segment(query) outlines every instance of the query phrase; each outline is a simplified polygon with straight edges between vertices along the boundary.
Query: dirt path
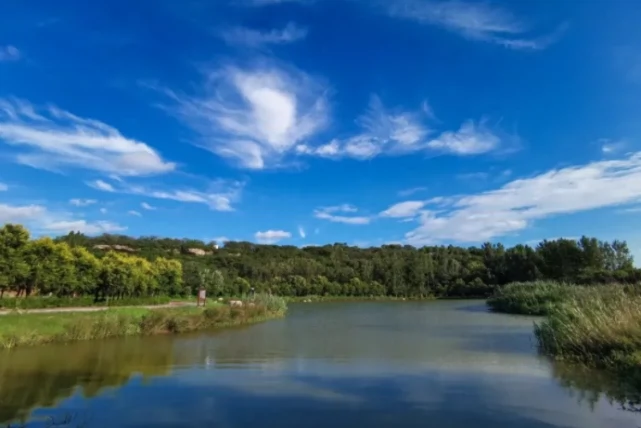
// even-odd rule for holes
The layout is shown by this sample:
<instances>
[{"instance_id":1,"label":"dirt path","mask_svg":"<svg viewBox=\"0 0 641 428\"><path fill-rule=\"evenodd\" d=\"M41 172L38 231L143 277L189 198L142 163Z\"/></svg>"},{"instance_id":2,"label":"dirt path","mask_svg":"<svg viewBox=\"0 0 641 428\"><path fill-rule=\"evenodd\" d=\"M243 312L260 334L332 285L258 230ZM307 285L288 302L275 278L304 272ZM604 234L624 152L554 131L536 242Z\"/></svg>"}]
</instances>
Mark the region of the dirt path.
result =
<instances>
[{"instance_id":1,"label":"dirt path","mask_svg":"<svg viewBox=\"0 0 641 428\"><path fill-rule=\"evenodd\" d=\"M48 313L83 312L92 312L103 311L109 309L136 308L154 309L171 308L194 306L197 304L193 302L171 302L167 304L157 305L129 306L106 306L84 307L72 307L52 308L38 309L16 310L12 310L0 309L0 316L12 314L31 314Z\"/></svg>"}]
</instances>

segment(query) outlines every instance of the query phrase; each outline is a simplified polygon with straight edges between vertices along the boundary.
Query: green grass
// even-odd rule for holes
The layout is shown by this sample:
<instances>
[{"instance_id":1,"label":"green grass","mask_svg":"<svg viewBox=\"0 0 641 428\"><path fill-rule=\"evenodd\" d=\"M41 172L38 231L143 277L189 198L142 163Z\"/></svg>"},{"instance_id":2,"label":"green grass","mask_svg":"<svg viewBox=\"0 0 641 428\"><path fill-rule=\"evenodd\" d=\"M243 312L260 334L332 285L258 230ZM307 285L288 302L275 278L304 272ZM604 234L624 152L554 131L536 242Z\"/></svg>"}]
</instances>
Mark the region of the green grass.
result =
<instances>
[{"instance_id":1,"label":"green grass","mask_svg":"<svg viewBox=\"0 0 641 428\"><path fill-rule=\"evenodd\" d=\"M591 366L609 368L637 374L641 368L641 295L638 287L613 286L583 287L580 293L576 293L559 304L550 307L545 320L535 326L535 334L539 349L544 353L560 360L586 363Z\"/></svg>"},{"instance_id":2,"label":"green grass","mask_svg":"<svg viewBox=\"0 0 641 428\"><path fill-rule=\"evenodd\" d=\"M0 317L0 348L10 349L15 347L58 342L66 342L124 336L180 333L205 329L252 323L284 315L286 308L285 302L280 298L273 296L267 298L257 296L253 305L247 304L243 307L230 307L224 304L210 303L206 308L188 307L155 309L135 308L113 308L102 311L40 314L11 314Z\"/></svg>"},{"instance_id":3,"label":"green grass","mask_svg":"<svg viewBox=\"0 0 641 428\"><path fill-rule=\"evenodd\" d=\"M546 315L553 307L570 298L574 295L581 292L584 287L577 286L572 284L561 283L549 281L538 281L527 283L511 283L497 289L493 295L487 300L487 304L493 311L497 312L528 315Z\"/></svg>"},{"instance_id":4,"label":"green grass","mask_svg":"<svg viewBox=\"0 0 641 428\"><path fill-rule=\"evenodd\" d=\"M111 299L107 301L95 301L92 296L70 297L61 297L29 296L31 297L4 298L0 300L0 308L9 310L18 309L22 310L31 309L61 308L65 307L124 306L159 305L166 304L172 301L181 301L186 300L195 301L195 298L186 298L178 297L174 298L167 296L141 297L130 297L119 299Z\"/></svg>"},{"instance_id":5,"label":"green grass","mask_svg":"<svg viewBox=\"0 0 641 428\"><path fill-rule=\"evenodd\" d=\"M550 282L537 282L533 283L517 283L506 285L499 290L488 300L488 304L494 311L519 314L544 315L544 320L536 324L534 330L539 350L544 354L552 357L557 360L582 363L588 366L614 370L619 374L641 378L641 286L611 284L613 285L583 286Z\"/></svg>"}]
</instances>

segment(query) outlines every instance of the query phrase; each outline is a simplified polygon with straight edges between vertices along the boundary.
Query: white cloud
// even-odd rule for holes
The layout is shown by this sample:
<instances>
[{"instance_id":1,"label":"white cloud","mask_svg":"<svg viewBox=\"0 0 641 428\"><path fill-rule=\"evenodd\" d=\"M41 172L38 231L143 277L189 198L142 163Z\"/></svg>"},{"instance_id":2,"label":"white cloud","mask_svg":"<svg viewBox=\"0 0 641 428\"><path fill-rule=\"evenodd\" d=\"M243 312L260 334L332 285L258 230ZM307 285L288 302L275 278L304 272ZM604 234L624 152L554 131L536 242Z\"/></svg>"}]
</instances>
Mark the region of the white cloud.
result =
<instances>
[{"instance_id":1,"label":"white cloud","mask_svg":"<svg viewBox=\"0 0 641 428\"><path fill-rule=\"evenodd\" d=\"M67 233L72 231L90 235L119 232L125 231L127 228L112 222L106 221L88 222L85 220L71 220L69 221L59 221L48 223L43 225L42 230L47 232L59 234Z\"/></svg>"},{"instance_id":2,"label":"white cloud","mask_svg":"<svg viewBox=\"0 0 641 428\"><path fill-rule=\"evenodd\" d=\"M301 226L299 226L298 229L299 236L302 238L306 238L306 233L303 227Z\"/></svg>"},{"instance_id":3,"label":"white cloud","mask_svg":"<svg viewBox=\"0 0 641 428\"><path fill-rule=\"evenodd\" d=\"M450 131L444 132L437 138L428 142L427 146L432 149L459 155L473 155L485 153L494 150L500 145L501 141L499 137L491 131L485 127L483 122L476 124L472 121L466 121L457 132Z\"/></svg>"},{"instance_id":4,"label":"white cloud","mask_svg":"<svg viewBox=\"0 0 641 428\"><path fill-rule=\"evenodd\" d=\"M70 204L78 207L82 207L91 205L97 203L97 200L93 199L81 199L73 198L75 199L70 199L69 202Z\"/></svg>"},{"instance_id":5,"label":"white cloud","mask_svg":"<svg viewBox=\"0 0 641 428\"><path fill-rule=\"evenodd\" d=\"M563 24L555 31L549 34L529 38L525 36L530 30L530 26L509 11L498 6L485 2L411 0L404 0L386 1L382 0L378 2L390 16L415 21L422 24L439 26L469 39L483 41L498 44L508 48L520 50L540 50L557 41L566 28Z\"/></svg>"},{"instance_id":6,"label":"white cloud","mask_svg":"<svg viewBox=\"0 0 641 428\"><path fill-rule=\"evenodd\" d=\"M95 182L88 183L91 187L110 192L139 195L151 198L170 200L189 203L199 203L207 205L211 209L217 211L233 211L232 203L238 200L244 184L239 182L231 182L221 181L214 183L208 191L203 191L186 188L179 189L161 190L153 189L138 185L132 185L122 181L119 182L117 187L109 183L99 180Z\"/></svg>"},{"instance_id":7,"label":"white cloud","mask_svg":"<svg viewBox=\"0 0 641 428\"><path fill-rule=\"evenodd\" d=\"M8 189L8 185L4 184L5 183L0 183L0 191L7 191Z\"/></svg>"},{"instance_id":8,"label":"white cloud","mask_svg":"<svg viewBox=\"0 0 641 428\"><path fill-rule=\"evenodd\" d=\"M209 72L207 83L195 97L168 91L164 92L173 98L177 105L171 110L200 135L199 145L246 168L261 169L278 165L284 156L293 150L297 143L309 138L325 127L328 121L326 90L322 84L303 72L292 68L279 67L273 63L264 62L251 68L242 68L231 66Z\"/></svg>"},{"instance_id":9,"label":"white cloud","mask_svg":"<svg viewBox=\"0 0 641 428\"><path fill-rule=\"evenodd\" d=\"M240 0L243 4L250 6L264 6L278 4L289 3L311 4L314 0Z\"/></svg>"},{"instance_id":10,"label":"white cloud","mask_svg":"<svg viewBox=\"0 0 641 428\"><path fill-rule=\"evenodd\" d=\"M393 205L386 210L380 213L380 216L384 217L397 218L401 218L414 217L419 214L420 210L426 205L426 201L406 201Z\"/></svg>"},{"instance_id":11,"label":"white cloud","mask_svg":"<svg viewBox=\"0 0 641 428\"><path fill-rule=\"evenodd\" d=\"M255 238L259 243L268 244L272 244L276 243L280 241L291 237L291 233L285 231L279 230L268 230L263 232L261 231L255 233Z\"/></svg>"},{"instance_id":12,"label":"white cloud","mask_svg":"<svg viewBox=\"0 0 641 428\"><path fill-rule=\"evenodd\" d=\"M115 192L115 191L114 187L110 184L102 180L96 180L91 182L87 183L89 186L94 188L100 190L108 192Z\"/></svg>"},{"instance_id":13,"label":"white cloud","mask_svg":"<svg viewBox=\"0 0 641 428\"><path fill-rule=\"evenodd\" d=\"M471 120L464 122L458 131L447 131L432 139L427 137L432 131L425 123L425 119L433 116L432 111L423 109L417 112L399 111L391 111L385 108L378 97L373 96L367 112L356 121L363 131L347 139L334 139L325 145L315 146L300 143L296 148L297 154L339 159L344 157L365 160L384 155L399 155L429 150L460 155L475 155L489 152L498 149L502 142L501 138L486 126L484 121L477 123Z\"/></svg>"},{"instance_id":14,"label":"white cloud","mask_svg":"<svg viewBox=\"0 0 641 428\"><path fill-rule=\"evenodd\" d=\"M61 234L73 231L77 231L87 234L112 233L126 230L126 228L115 223L106 221L88 222L85 220L76 220L64 213L56 213L49 211L46 207L39 205L33 205L15 206L4 204L0 204L0 223L18 223L23 224L39 232Z\"/></svg>"},{"instance_id":15,"label":"white cloud","mask_svg":"<svg viewBox=\"0 0 641 428\"><path fill-rule=\"evenodd\" d=\"M118 130L97 120L82 118L53 106L38 109L26 101L15 99L0 99L0 140L18 149L13 154L16 162L41 169L56 170L66 167L94 170L128 176L159 174L174 170L176 165L163 160L157 152L145 143L124 137Z\"/></svg>"},{"instance_id":16,"label":"white cloud","mask_svg":"<svg viewBox=\"0 0 641 428\"><path fill-rule=\"evenodd\" d=\"M354 213L358 211L356 207L348 204L344 204L336 206L324 207L319 208L314 211L314 217L332 222L358 225L369 224L371 220L371 217L361 216L352 216L338 215L335 213Z\"/></svg>"},{"instance_id":17,"label":"white cloud","mask_svg":"<svg viewBox=\"0 0 641 428\"><path fill-rule=\"evenodd\" d=\"M407 197L419 192L426 191L427 187L420 186L418 187L411 188L403 190L402 190L398 192L398 195L402 197Z\"/></svg>"},{"instance_id":18,"label":"white cloud","mask_svg":"<svg viewBox=\"0 0 641 428\"><path fill-rule=\"evenodd\" d=\"M100 208L100 213L105 214L108 212L107 208Z\"/></svg>"},{"instance_id":19,"label":"white cloud","mask_svg":"<svg viewBox=\"0 0 641 428\"><path fill-rule=\"evenodd\" d=\"M142 208L146 210L156 210L157 208L145 202L142 202L141 205Z\"/></svg>"},{"instance_id":20,"label":"white cloud","mask_svg":"<svg viewBox=\"0 0 641 428\"><path fill-rule=\"evenodd\" d=\"M46 209L44 207L36 205L15 206L4 204L0 204L0 224L9 223L20 223L32 220L41 216L46 213Z\"/></svg>"},{"instance_id":21,"label":"white cloud","mask_svg":"<svg viewBox=\"0 0 641 428\"><path fill-rule=\"evenodd\" d=\"M11 45L5 46L0 46L0 62L9 62L16 61L20 60L22 56L20 51L16 47Z\"/></svg>"},{"instance_id":22,"label":"white cloud","mask_svg":"<svg viewBox=\"0 0 641 428\"><path fill-rule=\"evenodd\" d=\"M227 237L223 236L219 236L212 239L212 241L217 242L215 243L219 244L230 241L232 240Z\"/></svg>"},{"instance_id":23,"label":"white cloud","mask_svg":"<svg viewBox=\"0 0 641 428\"><path fill-rule=\"evenodd\" d=\"M599 161L587 164L552 170L530 178L516 179L495 190L451 198L444 200L443 209L437 211L423 210L420 219L420 226L406 235L407 243L419 245L448 240L463 242L478 242L520 231L530 226L534 221L553 216L601 208L641 202L641 151L622 159Z\"/></svg>"},{"instance_id":24,"label":"white cloud","mask_svg":"<svg viewBox=\"0 0 641 428\"><path fill-rule=\"evenodd\" d=\"M372 96L368 110L356 121L362 130L361 133L346 139L335 139L324 145L313 147L306 144L299 144L296 149L299 154L313 155L330 158L349 157L359 159L369 159L384 154L400 154L414 152L425 148L425 137L432 131L422 122L426 112L391 111L385 108L378 96Z\"/></svg>"},{"instance_id":25,"label":"white cloud","mask_svg":"<svg viewBox=\"0 0 641 428\"><path fill-rule=\"evenodd\" d=\"M258 47L271 44L283 44L292 43L303 39L307 36L308 30L290 22L286 26L281 29L275 29L265 32L244 27L236 27L228 29L221 33L221 36L225 42L231 45L240 45L252 47Z\"/></svg>"},{"instance_id":26,"label":"white cloud","mask_svg":"<svg viewBox=\"0 0 641 428\"><path fill-rule=\"evenodd\" d=\"M623 151L627 147L627 142L623 140L618 141L614 141L609 139L600 139L598 142L601 146L602 153L609 155L617 154Z\"/></svg>"},{"instance_id":27,"label":"white cloud","mask_svg":"<svg viewBox=\"0 0 641 428\"><path fill-rule=\"evenodd\" d=\"M128 210L128 214L133 216L142 217L142 214L139 212L134 210L130 210L129 212Z\"/></svg>"}]
</instances>

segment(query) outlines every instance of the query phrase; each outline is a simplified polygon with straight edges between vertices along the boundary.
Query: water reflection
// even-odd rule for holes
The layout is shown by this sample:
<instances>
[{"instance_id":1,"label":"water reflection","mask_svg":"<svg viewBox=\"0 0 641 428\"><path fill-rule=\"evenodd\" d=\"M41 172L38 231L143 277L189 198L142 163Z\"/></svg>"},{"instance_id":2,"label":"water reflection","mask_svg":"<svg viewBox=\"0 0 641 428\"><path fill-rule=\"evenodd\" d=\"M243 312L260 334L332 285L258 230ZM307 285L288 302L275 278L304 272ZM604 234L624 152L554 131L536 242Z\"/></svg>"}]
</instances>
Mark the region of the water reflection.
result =
<instances>
[{"instance_id":1,"label":"water reflection","mask_svg":"<svg viewBox=\"0 0 641 428\"><path fill-rule=\"evenodd\" d=\"M621 404L632 410L641 401L630 389L620 389L620 382L601 374L553 364L537 356L532 343L532 318L504 316L480 310L478 302L437 302L433 303L355 303L294 305L287 318L254 326L215 333L120 340L18 350L0 355L0 419L4 420L70 412L91 415L90 427L217 426L234 428L260 425L268 427L313 427L396 426L413 427L561 427L566 428L639 427L641 415L620 410ZM610 406L608 400L622 403Z\"/></svg>"},{"instance_id":2,"label":"water reflection","mask_svg":"<svg viewBox=\"0 0 641 428\"><path fill-rule=\"evenodd\" d=\"M607 372L595 370L580 366L560 363L553 366L553 376L559 380L560 384L569 391L571 395L576 397L579 403L587 403L592 409L603 397L609 402L619 405L622 410L641 413L641 379L637 377L620 376Z\"/></svg>"},{"instance_id":3,"label":"water reflection","mask_svg":"<svg viewBox=\"0 0 641 428\"><path fill-rule=\"evenodd\" d=\"M141 374L143 378L168 374L173 362L172 341L163 338L154 341L152 347L148 341L132 340L114 340L21 349L0 353L0 421L25 420L33 408L55 406L60 400L69 396L78 389L82 397L91 398L96 396L107 387L118 387L124 385L134 374Z\"/></svg>"}]
</instances>

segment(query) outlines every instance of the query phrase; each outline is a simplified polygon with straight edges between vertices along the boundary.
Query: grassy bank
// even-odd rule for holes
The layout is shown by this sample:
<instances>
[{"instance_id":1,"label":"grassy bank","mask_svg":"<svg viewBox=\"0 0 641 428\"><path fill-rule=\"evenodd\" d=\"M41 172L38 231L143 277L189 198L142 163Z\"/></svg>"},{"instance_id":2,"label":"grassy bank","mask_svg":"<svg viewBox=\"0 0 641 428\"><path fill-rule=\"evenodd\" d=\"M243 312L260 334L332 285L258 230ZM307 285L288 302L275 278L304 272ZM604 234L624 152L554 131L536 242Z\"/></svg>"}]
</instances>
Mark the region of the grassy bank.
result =
<instances>
[{"instance_id":1,"label":"grassy bank","mask_svg":"<svg viewBox=\"0 0 641 428\"><path fill-rule=\"evenodd\" d=\"M610 285L584 286L551 282L536 282L532 283L515 283L504 286L489 299L487 303L494 311L515 314L544 315L545 319L535 324L534 330L539 350L544 354L563 361L579 362L590 366L616 370L618 372L641 378L641 287L629 285Z\"/></svg>"},{"instance_id":2,"label":"grassy bank","mask_svg":"<svg viewBox=\"0 0 641 428\"><path fill-rule=\"evenodd\" d=\"M535 281L537 282L517 283L512 283L496 289L494 293L487 301L488 306L494 311L505 313L529 315L546 315L552 307L570 298L574 295L581 292L584 287L577 286L572 284L562 283L550 281Z\"/></svg>"},{"instance_id":3,"label":"grassy bank","mask_svg":"<svg viewBox=\"0 0 641 428\"><path fill-rule=\"evenodd\" d=\"M259 322L271 318L283 316L287 308L284 299L274 296L257 295L252 305L247 303L242 307L231 307L221 304L211 304L206 308L188 307L165 309L120 308L88 313L19 314L5 315L0 321L0 348L10 349L15 347L60 342L66 342L124 336L178 333Z\"/></svg>"},{"instance_id":4,"label":"grassy bank","mask_svg":"<svg viewBox=\"0 0 641 428\"><path fill-rule=\"evenodd\" d=\"M614 369L636 375L641 371L641 297L637 289L620 286L602 286L598 287L585 287L560 303L550 307L545 320L535 326L535 334L539 348L543 353L561 360L579 362L594 366Z\"/></svg>"}]
</instances>

